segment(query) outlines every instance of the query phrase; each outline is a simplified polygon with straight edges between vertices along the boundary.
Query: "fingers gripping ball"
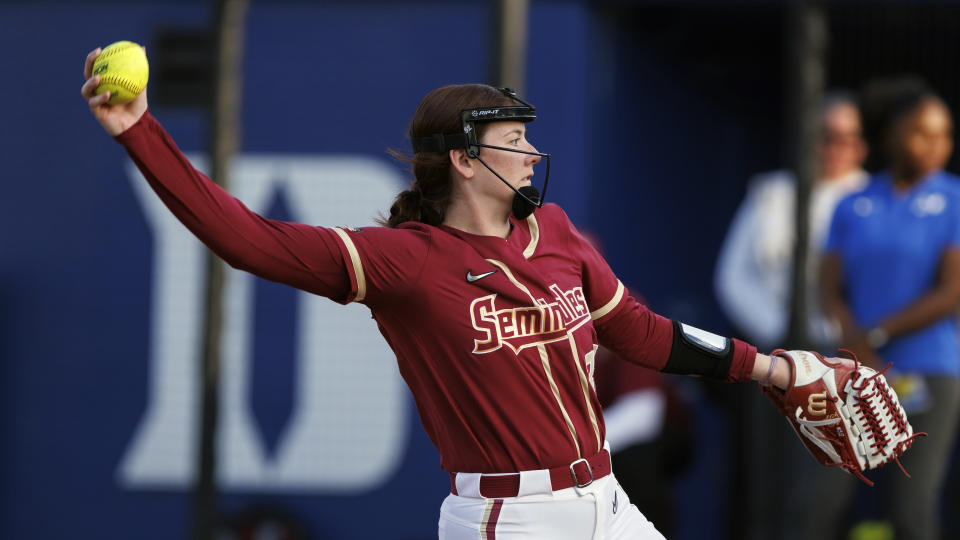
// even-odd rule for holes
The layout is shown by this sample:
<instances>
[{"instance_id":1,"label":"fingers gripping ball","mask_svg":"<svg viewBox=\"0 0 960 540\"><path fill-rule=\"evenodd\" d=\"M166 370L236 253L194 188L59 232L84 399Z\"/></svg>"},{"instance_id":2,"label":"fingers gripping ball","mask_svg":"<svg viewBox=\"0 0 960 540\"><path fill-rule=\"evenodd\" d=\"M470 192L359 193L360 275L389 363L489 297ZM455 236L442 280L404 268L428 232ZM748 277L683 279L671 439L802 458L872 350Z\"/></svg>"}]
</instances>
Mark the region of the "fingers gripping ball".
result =
<instances>
[{"instance_id":1,"label":"fingers gripping ball","mask_svg":"<svg viewBox=\"0 0 960 540\"><path fill-rule=\"evenodd\" d=\"M119 41L106 47L96 59L92 67L92 75L100 75L100 83L96 90L97 95L110 91L110 97L107 103L112 105L128 103L137 97L144 89L148 80L148 63L144 49L138 44L128 41Z\"/></svg>"},{"instance_id":2,"label":"fingers gripping ball","mask_svg":"<svg viewBox=\"0 0 960 540\"><path fill-rule=\"evenodd\" d=\"M862 474L865 470L879 467L891 461L899 462L899 457L910 448L915 438L927 434L914 432L894 390L889 386L883 374L858 363L851 353L852 365L836 358L825 358L813 352L776 350L773 354L789 362L793 372L791 383L785 392L770 386L762 390L786 418L815 459L823 465L840 467L870 485L874 485Z\"/></svg>"}]
</instances>

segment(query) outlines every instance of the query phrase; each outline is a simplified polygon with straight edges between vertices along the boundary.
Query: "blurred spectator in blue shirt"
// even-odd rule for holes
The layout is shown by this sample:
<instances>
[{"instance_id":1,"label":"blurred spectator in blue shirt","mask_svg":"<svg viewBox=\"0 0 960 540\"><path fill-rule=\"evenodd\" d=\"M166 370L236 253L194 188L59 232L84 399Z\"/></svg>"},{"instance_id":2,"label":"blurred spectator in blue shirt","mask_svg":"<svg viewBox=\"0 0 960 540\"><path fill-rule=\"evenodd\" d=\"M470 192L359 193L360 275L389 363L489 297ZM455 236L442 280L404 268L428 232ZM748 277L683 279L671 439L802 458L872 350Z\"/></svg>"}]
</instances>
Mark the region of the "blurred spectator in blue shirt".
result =
<instances>
[{"instance_id":1,"label":"blurred spectator in blue shirt","mask_svg":"<svg viewBox=\"0 0 960 540\"><path fill-rule=\"evenodd\" d=\"M897 540L939 540L938 502L960 411L960 348L954 316L960 303L960 179L943 171L953 149L952 121L949 109L937 95L917 81L907 79L875 82L864 92L864 110L869 130L877 139L872 146L880 155L884 170L874 175L865 189L846 198L836 207L822 261L821 287L824 308L842 330L842 345L856 352L861 360L879 369L892 362L889 379L899 391L915 431L926 431L930 437L919 440L901 460L913 479L894 474L884 484L890 497L883 516L892 520Z\"/></svg>"}]
</instances>

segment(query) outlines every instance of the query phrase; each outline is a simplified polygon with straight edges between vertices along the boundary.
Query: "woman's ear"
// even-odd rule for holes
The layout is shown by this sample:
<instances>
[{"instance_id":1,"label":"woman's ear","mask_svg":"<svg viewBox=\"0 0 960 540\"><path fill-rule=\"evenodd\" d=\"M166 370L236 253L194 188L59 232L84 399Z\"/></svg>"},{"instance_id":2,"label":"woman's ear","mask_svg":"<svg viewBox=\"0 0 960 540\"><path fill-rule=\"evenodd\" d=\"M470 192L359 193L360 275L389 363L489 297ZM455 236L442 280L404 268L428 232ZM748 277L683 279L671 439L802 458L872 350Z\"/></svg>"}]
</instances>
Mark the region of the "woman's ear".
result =
<instances>
[{"instance_id":1,"label":"woman's ear","mask_svg":"<svg viewBox=\"0 0 960 540\"><path fill-rule=\"evenodd\" d=\"M455 171L465 178L472 178L475 174L475 170L474 166L475 162L468 157L465 149L453 149L449 151L449 159Z\"/></svg>"}]
</instances>

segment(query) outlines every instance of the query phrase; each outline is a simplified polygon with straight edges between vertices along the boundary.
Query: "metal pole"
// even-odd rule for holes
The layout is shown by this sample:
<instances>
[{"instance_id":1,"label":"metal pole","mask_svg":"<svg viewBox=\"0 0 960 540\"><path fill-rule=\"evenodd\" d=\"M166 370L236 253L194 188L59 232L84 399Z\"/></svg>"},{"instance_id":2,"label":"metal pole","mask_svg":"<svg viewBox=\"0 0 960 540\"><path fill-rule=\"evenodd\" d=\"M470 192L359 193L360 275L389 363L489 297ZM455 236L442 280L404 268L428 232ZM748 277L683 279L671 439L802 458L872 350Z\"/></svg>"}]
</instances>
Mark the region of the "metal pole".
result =
<instances>
[{"instance_id":1,"label":"metal pole","mask_svg":"<svg viewBox=\"0 0 960 540\"><path fill-rule=\"evenodd\" d=\"M796 0L790 4L790 30L792 38L789 45L790 62L789 109L792 119L788 123L791 127L792 136L787 139L792 141L791 158L797 181L795 221L796 242L794 249L791 307L786 345L793 348L808 348L812 346L808 325L808 308L809 212L810 193L817 174L815 148L826 70L827 28L824 8L818 0Z\"/></svg>"},{"instance_id":2,"label":"metal pole","mask_svg":"<svg viewBox=\"0 0 960 540\"><path fill-rule=\"evenodd\" d=\"M493 68L493 79L496 85L512 88L523 95L525 80L527 47L529 0L496 0L494 40L496 49L495 62Z\"/></svg>"},{"instance_id":3,"label":"metal pole","mask_svg":"<svg viewBox=\"0 0 960 540\"><path fill-rule=\"evenodd\" d=\"M809 349L811 345L808 328L807 305L807 268L809 241L809 201L815 174L815 145L825 73L826 28L824 12L817 0L791 0L785 9L787 32L785 46L786 81L784 146L787 164L795 172L796 186L794 237L790 308L788 329L781 346L785 348ZM763 540L776 537L790 525L785 517L786 500L769 482L770 475L797 482L787 463L794 458L796 440L769 409L755 407L746 411L746 421L751 427L750 437L744 441L747 454L754 457L744 471L745 506L742 512L759 517L742 525L735 537L750 540Z\"/></svg>"},{"instance_id":4,"label":"metal pole","mask_svg":"<svg viewBox=\"0 0 960 540\"><path fill-rule=\"evenodd\" d=\"M212 540L216 537L219 518L216 484L216 439L219 399L220 345L223 316L223 292L225 273L225 264L212 253L208 251L207 264L205 315L205 332L203 341L201 434L198 455L198 472L194 493L194 515L192 535L193 540ZM216 6L216 51L213 107L211 117L211 179L226 190L229 186L228 171L230 162L240 140L239 111L242 79L240 75L244 35L244 19L248 4L247 0L218 0Z\"/></svg>"}]
</instances>

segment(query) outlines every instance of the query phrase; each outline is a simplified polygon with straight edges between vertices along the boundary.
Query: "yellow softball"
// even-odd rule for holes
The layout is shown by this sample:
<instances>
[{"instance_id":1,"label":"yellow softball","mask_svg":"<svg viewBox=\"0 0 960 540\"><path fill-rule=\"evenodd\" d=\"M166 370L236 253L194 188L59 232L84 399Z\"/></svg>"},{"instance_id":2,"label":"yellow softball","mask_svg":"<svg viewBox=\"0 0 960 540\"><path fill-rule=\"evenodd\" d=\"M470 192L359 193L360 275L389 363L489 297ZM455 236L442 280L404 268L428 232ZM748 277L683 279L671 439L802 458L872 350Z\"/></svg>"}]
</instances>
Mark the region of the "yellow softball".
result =
<instances>
[{"instance_id":1,"label":"yellow softball","mask_svg":"<svg viewBox=\"0 0 960 540\"><path fill-rule=\"evenodd\" d=\"M100 83L96 90L96 95L109 91L110 97L107 103L112 105L127 103L136 98L144 89L147 83L149 74L148 63L144 49L139 44L128 41L118 41L107 46L95 60L92 67L92 75L100 75Z\"/></svg>"}]
</instances>

